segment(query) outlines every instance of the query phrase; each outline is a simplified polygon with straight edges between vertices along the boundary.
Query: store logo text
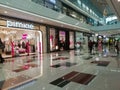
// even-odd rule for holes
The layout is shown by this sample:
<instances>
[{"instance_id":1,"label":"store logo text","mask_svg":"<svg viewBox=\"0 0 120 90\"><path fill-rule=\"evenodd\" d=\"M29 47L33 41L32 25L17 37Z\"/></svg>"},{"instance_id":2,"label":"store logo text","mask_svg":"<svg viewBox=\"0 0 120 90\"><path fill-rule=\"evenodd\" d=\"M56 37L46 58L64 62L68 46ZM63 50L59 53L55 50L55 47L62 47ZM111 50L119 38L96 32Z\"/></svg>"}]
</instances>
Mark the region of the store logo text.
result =
<instances>
[{"instance_id":1,"label":"store logo text","mask_svg":"<svg viewBox=\"0 0 120 90\"><path fill-rule=\"evenodd\" d=\"M30 24L28 24L20 22L10 21L8 19L7 23L7 27L14 27L21 28L34 29L34 25Z\"/></svg>"}]
</instances>

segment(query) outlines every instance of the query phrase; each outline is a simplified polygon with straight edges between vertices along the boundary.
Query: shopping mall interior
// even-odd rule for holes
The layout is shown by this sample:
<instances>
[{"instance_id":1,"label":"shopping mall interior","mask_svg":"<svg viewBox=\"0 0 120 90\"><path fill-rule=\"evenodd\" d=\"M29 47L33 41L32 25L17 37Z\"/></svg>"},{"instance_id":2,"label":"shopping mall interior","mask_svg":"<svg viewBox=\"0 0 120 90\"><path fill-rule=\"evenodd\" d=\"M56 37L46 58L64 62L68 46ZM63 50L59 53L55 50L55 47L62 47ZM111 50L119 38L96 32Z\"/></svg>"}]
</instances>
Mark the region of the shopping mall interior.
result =
<instances>
[{"instance_id":1,"label":"shopping mall interior","mask_svg":"<svg viewBox=\"0 0 120 90\"><path fill-rule=\"evenodd\" d=\"M119 12L120 4L120 0L0 0L0 73L0 90L120 90L120 36L120 10Z\"/></svg>"}]
</instances>

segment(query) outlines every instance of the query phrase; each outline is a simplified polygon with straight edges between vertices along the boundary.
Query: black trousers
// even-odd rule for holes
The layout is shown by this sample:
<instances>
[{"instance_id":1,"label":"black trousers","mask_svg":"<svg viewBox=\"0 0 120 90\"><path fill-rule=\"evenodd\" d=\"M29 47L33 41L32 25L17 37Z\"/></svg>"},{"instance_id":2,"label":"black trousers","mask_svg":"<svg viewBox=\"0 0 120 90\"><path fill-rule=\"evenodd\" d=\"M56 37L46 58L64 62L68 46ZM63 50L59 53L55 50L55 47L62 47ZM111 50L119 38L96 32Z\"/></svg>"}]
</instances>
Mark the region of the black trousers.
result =
<instances>
[{"instance_id":1,"label":"black trousers","mask_svg":"<svg viewBox=\"0 0 120 90\"><path fill-rule=\"evenodd\" d=\"M4 60L1 54L0 55L0 63L4 63Z\"/></svg>"}]
</instances>

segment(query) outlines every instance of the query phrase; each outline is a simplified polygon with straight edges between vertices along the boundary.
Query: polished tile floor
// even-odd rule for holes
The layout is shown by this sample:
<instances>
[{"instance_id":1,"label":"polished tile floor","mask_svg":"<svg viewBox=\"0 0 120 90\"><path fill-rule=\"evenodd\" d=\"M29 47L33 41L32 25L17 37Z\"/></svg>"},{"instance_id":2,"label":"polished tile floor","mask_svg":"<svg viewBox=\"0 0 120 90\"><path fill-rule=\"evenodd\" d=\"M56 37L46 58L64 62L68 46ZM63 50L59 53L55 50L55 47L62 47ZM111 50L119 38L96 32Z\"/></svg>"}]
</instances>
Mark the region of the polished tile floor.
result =
<instances>
[{"instance_id":1,"label":"polished tile floor","mask_svg":"<svg viewBox=\"0 0 120 90\"><path fill-rule=\"evenodd\" d=\"M88 53L80 53L77 51L72 50L70 51L63 51L54 53L38 54L27 56L20 57L10 58L5 59L6 62L4 64L0 64L0 90L120 90L120 55L116 55L115 53L108 53L106 57L106 55L97 54L93 55L89 55Z\"/></svg>"}]
</instances>

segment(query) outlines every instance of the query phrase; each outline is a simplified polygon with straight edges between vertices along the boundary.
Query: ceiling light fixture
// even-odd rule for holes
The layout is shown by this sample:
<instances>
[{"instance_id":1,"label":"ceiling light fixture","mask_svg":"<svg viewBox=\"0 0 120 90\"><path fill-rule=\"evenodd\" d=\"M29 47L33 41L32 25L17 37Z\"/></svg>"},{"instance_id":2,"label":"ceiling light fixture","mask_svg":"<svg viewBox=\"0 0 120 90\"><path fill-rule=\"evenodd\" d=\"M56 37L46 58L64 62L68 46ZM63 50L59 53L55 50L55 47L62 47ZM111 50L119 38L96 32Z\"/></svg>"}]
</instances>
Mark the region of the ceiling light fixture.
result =
<instances>
[{"instance_id":1,"label":"ceiling light fixture","mask_svg":"<svg viewBox=\"0 0 120 90\"><path fill-rule=\"evenodd\" d=\"M120 0L117 1L120 2Z\"/></svg>"}]
</instances>

